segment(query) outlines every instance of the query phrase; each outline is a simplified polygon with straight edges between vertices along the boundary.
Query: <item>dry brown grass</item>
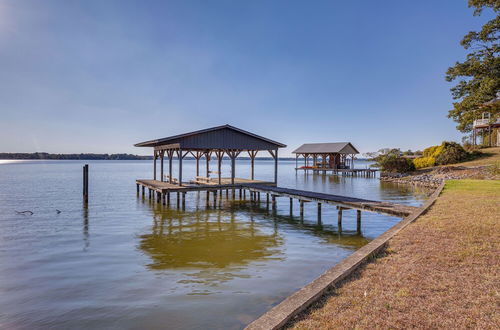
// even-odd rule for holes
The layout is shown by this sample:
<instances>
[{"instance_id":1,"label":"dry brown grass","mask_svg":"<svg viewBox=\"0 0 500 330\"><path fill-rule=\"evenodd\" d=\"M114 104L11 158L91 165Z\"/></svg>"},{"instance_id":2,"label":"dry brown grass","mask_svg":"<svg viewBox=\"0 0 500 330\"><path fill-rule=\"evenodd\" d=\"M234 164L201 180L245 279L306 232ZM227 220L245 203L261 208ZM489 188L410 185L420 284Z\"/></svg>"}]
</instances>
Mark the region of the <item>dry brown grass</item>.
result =
<instances>
[{"instance_id":1,"label":"dry brown grass","mask_svg":"<svg viewBox=\"0 0 500 330\"><path fill-rule=\"evenodd\" d=\"M500 329L500 283L499 275L500 255L500 181L459 180L447 182L445 189L430 211L393 238L384 254L367 265L304 313L290 326L296 329L321 329L454 328Z\"/></svg>"},{"instance_id":2,"label":"dry brown grass","mask_svg":"<svg viewBox=\"0 0 500 330\"><path fill-rule=\"evenodd\" d=\"M480 149L480 152L485 155L475 160L470 161L457 164L457 165L466 166L482 166L495 164L499 162L500 162L500 147L492 147L494 148L490 148Z\"/></svg>"}]
</instances>

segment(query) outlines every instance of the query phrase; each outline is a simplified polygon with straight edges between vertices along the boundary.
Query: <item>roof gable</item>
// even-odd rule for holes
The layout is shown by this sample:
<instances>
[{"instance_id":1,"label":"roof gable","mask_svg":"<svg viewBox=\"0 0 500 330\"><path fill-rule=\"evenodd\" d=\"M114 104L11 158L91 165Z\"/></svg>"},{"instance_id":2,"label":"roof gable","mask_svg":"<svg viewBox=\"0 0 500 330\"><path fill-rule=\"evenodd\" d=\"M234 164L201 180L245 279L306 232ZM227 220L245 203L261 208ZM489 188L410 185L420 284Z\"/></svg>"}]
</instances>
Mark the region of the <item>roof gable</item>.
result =
<instances>
[{"instance_id":1,"label":"roof gable","mask_svg":"<svg viewBox=\"0 0 500 330\"><path fill-rule=\"evenodd\" d=\"M312 143L304 144L292 152L297 154L310 153L310 154L314 153L318 154L323 153L332 153L353 154L357 154L360 152L349 142L337 142L333 143Z\"/></svg>"},{"instance_id":2,"label":"roof gable","mask_svg":"<svg viewBox=\"0 0 500 330\"><path fill-rule=\"evenodd\" d=\"M151 147L172 144L179 144L180 148L191 149L225 149L256 150L273 149L286 147L286 145L263 137L255 134L235 127L230 125L225 125L177 135L160 139L147 141L135 144L136 147Z\"/></svg>"}]
</instances>

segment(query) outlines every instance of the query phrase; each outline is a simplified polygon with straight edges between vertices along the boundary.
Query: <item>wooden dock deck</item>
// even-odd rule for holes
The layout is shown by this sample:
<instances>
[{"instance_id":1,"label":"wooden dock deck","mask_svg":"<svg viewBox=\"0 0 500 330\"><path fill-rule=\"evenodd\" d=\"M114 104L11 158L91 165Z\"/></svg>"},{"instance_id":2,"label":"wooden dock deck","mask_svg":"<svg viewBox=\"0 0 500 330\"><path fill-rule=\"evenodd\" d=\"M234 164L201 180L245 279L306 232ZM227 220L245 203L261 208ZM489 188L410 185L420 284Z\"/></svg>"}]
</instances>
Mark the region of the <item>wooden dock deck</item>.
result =
<instances>
[{"instance_id":1,"label":"wooden dock deck","mask_svg":"<svg viewBox=\"0 0 500 330\"><path fill-rule=\"evenodd\" d=\"M379 213L388 214L401 217L407 216L417 209L417 207L409 206L393 203L369 200L359 198L336 195L286 188L278 187L262 186L257 184L249 186L245 188L251 191L269 193L276 196L287 197L297 199L301 201L323 203L336 205L343 208L350 209L364 210Z\"/></svg>"},{"instance_id":2,"label":"wooden dock deck","mask_svg":"<svg viewBox=\"0 0 500 330\"><path fill-rule=\"evenodd\" d=\"M215 179L203 184L188 183L181 186L155 180L148 180L144 179L136 180L138 194L141 186L143 195L145 194L145 189L149 190L150 199L152 194L156 193L156 198L158 202L167 199L168 203L170 199L170 193L177 193L181 195L183 206L185 202L185 193L195 191L207 191L207 200L209 199L208 192L215 192L214 199L216 199L216 192L226 190L226 195L228 195L228 190L239 190L239 197L246 196L245 191L249 191L252 200L260 200L260 193L265 193L267 196L267 203L269 203L269 195L271 195L274 208L276 201L276 197L289 197L292 208L292 200L296 199L300 201L301 216L303 213L303 204L306 202L314 202L318 203L318 214L320 214L321 204L329 204L337 206L341 212L342 209L355 209L359 211L367 211L391 215L401 217L407 216L417 209L416 207L398 204L330 194L320 193L309 191L288 188L278 187L272 182L235 178L234 185L230 183L230 178L223 178L220 185ZM235 192L231 195L235 198Z\"/></svg>"},{"instance_id":3,"label":"wooden dock deck","mask_svg":"<svg viewBox=\"0 0 500 330\"><path fill-rule=\"evenodd\" d=\"M354 176L375 177L376 175L377 169L369 169L371 168L363 169L358 168L350 169L340 169L325 167L298 167L294 169L297 171L303 170L302 171L306 172L310 171L314 173L318 173L322 172L325 173L330 172L333 174L340 174L350 176Z\"/></svg>"},{"instance_id":4,"label":"wooden dock deck","mask_svg":"<svg viewBox=\"0 0 500 330\"><path fill-rule=\"evenodd\" d=\"M159 193L176 192L203 191L212 191L228 189L237 189L242 188L242 185L247 185L258 184L262 186L271 186L276 185L272 182L258 180L254 180L239 178L234 178L234 186L231 182L231 178L221 178L221 184L219 184L217 178L211 178L210 181L201 183L183 183L181 187L180 185L157 180L143 179L136 179L137 189L141 186L144 188L152 190Z\"/></svg>"}]
</instances>

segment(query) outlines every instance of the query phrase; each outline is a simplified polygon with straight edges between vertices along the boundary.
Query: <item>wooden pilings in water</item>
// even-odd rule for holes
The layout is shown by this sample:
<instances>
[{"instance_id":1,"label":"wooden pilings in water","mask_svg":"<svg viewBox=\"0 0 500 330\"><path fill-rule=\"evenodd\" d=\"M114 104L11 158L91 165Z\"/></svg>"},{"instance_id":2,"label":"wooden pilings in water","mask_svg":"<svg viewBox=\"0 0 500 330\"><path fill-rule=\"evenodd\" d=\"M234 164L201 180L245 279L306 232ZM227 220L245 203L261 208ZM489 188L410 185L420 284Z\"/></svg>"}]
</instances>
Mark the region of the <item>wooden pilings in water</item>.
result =
<instances>
[{"instance_id":1,"label":"wooden pilings in water","mask_svg":"<svg viewBox=\"0 0 500 330\"><path fill-rule=\"evenodd\" d=\"M87 164L86 163L83 167L83 201L85 205L88 204L89 188L89 183L88 185L89 179L89 165Z\"/></svg>"},{"instance_id":2,"label":"wooden pilings in water","mask_svg":"<svg viewBox=\"0 0 500 330\"><path fill-rule=\"evenodd\" d=\"M273 214L277 211L278 206L277 197L288 197L289 201L289 214L293 217L293 206L294 200L299 200L299 210L300 218L304 219L304 205L308 202L315 202L317 206L317 220L318 224L322 224L323 217L322 212L322 204L333 204L326 198L320 199L320 197L315 198L306 194L308 192L302 192L304 196L295 193L289 189L284 192L273 188L265 190L251 186L247 187L242 187L230 188L222 187L219 189L206 189L206 207L213 205L214 208L220 205L224 197L229 201L230 199L234 200L237 194L245 201L247 189L251 202L260 205L261 201L260 196L261 192L266 195L265 202L267 210L272 206ZM170 193L175 192L177 196L176 201L177 209L185 210L186 202L186 195L189 190L183 192L183 189L165 190L159 190L138 183L136 189L138 196L142 190L142 197L145 198L145 189L148 189L149 200L162 205L166 205L170 206ZM361 210L347 205L342 205L342 199L337 206L337 224L339 233L343 230L343 210L356 209L356 231L361 234ZM212 193L213 201L209 200ZM225 197L223 191L226 190ZM340 200L342 196L337 196Z\"/></svg>"}]
</instances>

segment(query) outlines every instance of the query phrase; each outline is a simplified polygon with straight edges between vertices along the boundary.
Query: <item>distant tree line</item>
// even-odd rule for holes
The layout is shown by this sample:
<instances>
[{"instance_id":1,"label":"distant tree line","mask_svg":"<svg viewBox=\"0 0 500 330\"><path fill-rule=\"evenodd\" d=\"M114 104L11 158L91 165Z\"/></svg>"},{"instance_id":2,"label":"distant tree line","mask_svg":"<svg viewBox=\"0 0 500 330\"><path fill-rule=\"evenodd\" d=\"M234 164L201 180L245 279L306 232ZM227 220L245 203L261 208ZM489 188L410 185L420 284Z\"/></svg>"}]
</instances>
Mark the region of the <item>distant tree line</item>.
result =
<instances>
[{"instance_id":1,"label":"distant tree line","mask_svg":"<svg viewBox=\"0 0 500 330\"><path fill-rule=\"evenodd\" d=\"M69 154L54 154L43 152L37 152L33 153L0 153L0 159L27 160L152 160L154 156L143 156L123 153L119 154L97 154L91 153ZM274 160L270 157L255 157L259 160ZM280 157L279 160L295 160L295 158L287 157ZM248 157L238 157L238 159L245 160L251 159ZM184 159L195 159L189 156ZM228 157L224 157L225 161L229 159Z\"/></svg>"},{"instance_id":2,"label":"distant tree line","mask_svg":"<svg viewBox=\"0 0 500 330\"><path fill-rule=\"evenodd\" d=\"M69 154L54 154L42 152L36 152L34 153L0 153L0 159L29 160L151 160L153 156L142 156L130 154L123 153L119 154L97 154L91 153Z\"/></svg>"}]
</instances>

